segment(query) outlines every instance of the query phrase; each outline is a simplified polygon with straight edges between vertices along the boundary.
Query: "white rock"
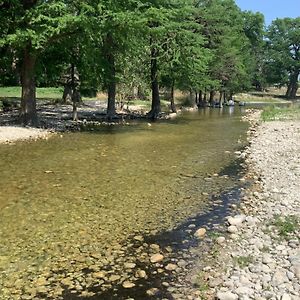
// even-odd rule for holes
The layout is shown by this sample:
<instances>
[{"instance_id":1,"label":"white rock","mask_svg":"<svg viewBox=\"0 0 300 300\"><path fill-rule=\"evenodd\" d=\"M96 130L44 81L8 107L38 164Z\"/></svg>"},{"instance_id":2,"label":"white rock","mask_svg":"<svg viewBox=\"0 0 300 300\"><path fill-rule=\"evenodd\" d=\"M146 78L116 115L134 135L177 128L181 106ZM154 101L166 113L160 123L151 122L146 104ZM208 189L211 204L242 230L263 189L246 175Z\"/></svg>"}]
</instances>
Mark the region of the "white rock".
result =
<instances>
[{"instance_id":1,"label":"white rock","mask_svg":"<svg viewBox=\"0 0 300 300\"><path fill-rule=\"evenodd\" d=\"M221 236L222 237L218 237L216 240L217 243L219 244L223 244L225 241L226 240L225 237Z\"/></svg>"},{"instance_id":2,"label":"white rock","mask_svg":"<svg viewBox=\"0 0 300 300\"><path fill-rule=\"evenodd\" d=\"M280 268L281 269L276 270L276 271L273 276L272 281L275 287L276 286L277 286L282 284L288 282L288 278L287 278L285 270Z\"/></svg>"},{"instance_id":3,"label":"white rock","mask_svg":"<svg viewBox=\"0 0 300 300\"><path fill-rule=\"evenodd\" d=\"M262 258L262 262L265 264L269 264L273 262L273 261L270 254L264 254Z\"/></svg>"},{"instance_id":4,"label":"white rock","mask_svg":"<svg viewBox=\"0 0 300 300\"><path fill-rule=\"evenodd\" d=\"M236 300L238 299L238 295L235 294L231 292L218 292L217 295L217 299L222 300Z\"/></svg>"},{"instance_id":5,"label":"white rock","mask_svg":"<svg viewBox=\"0 0 300 300\"><path fill-rule=\"evenodd\" d=\"M229 233L237 233L238 231L237 227L233 225L232 225L228 227L227 230Z\"/></svg>"},{"instance_id":6,"label":"white rock","mask_svg":"<svg viewBox=\"0 0 300 300\"><path fill-rule=\"evenodd\" d=\"M237 226L241 226L244 221L245 221L246 217L243 215L237 215L234 217L229 217L228 219L228 223L231 225Z\"/></svg>"},{"instance_id":7,"label":"white rock","mask_svg":"<svg viewBox=\"0 0 300 300\"><path fill-rule=\"evenodd\" d=\"M281 300L291 300L291 296L290 298L289 294L286 293L282 295Z\"/></svg>"},{"instance_id":8,"label":"white rock","mask_svg":"<svg viewBox=\"0 0 300 300\"><path fill-rule=\"evenodd\" d=\"M239 296L244 295L245 295L249 296L253 294L254 292L251 288L244 286L240 286L242 287L238 287L235 291Z\"/></svg>"}]
</instances>

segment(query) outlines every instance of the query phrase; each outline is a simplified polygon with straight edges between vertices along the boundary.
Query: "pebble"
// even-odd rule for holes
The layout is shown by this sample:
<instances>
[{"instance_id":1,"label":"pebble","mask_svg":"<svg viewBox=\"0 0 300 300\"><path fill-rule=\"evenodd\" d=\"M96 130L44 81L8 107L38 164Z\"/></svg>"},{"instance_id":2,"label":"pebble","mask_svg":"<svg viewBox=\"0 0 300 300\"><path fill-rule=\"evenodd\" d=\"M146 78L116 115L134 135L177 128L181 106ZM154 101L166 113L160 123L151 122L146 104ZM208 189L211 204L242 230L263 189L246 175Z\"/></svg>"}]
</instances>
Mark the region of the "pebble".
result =
<instances>
[{"instance_id":1,"label":"pebble","mask_svg":"<svg viewBox=\"0 0 300 300\"><path fill-rule=\"evenodd\" d=\"M163 261L164 257L162 254L156 253L158 254L154 254L153 257L152 255L150 259L151 263L157 263Z\"/></svg>"},{"instance_id":2,"label":"pebble","mask_svg":"<svg viewBox=\"0 0 300 300\"><path fill-rule=\"evenodd\" d=\"M247 151L246 162L249 172L253 172L252 178L256 180L254 184L258 190L247 190L240 207L244 214L227 217L228 225L227 229L231 238L221 249L221 253L217 258L217 262L209 273L214 277L210 279L210 286L219 300L236 299L246 300L250 299L265 300L298 300L300 292L300 269L299 232L299 227L294 233L289 233L287 237L281 234L279 230L285 230L284 223L286 218L292 216L300 219L299 176L294 175L297 171L300 176L300 168L296 169L299 164L300 156L300 122L291 122L292 126L285 122L272 122L263 125L255 136L250 138L251 143ZM220 285L213 282L219 277L215 275L222 267L226 270L221 277L223 281ZM278 216L283 225L277 224ZM286 141L278 144L278 139ZM275 127L276 131L272 131Z\"/></svg>"},{"instance_id":3,"label":"pebble","mask_svg":"<svg viewBox=\"0 0 300 300\"><path fill-rule=\"evenodd\" d=\"M232 225L228 227L227 230L229 233L237 233L238 231L237 227L233 225Z\"/></svg>"},{"instance_id":4,"label":"pebble","mask_svg":"<svg viewBox=\"0 0 300 300\"><path fill-rule=\"evenodd\" d=\"M194 236L201 239L202 238L206 235L206 229L204 228L199 228L194 234Z\"/></svg>"},{"instance_id":5,"label":"pebble","mask_svg":"<svg viewBox=\"0 0 300 300\"><path fill-rule=\"evenodd\" d=\"M122 285L125 289L127 289L135 287L135 284L132 282L128 281L124 281Z\"/></svg>"},{"instance_id":6,"label":"pebble","mask_svg":"<svg viewBox=\"0 0 300 300\"><path fill-rule=\"evenodd\" d=\"M229 292L218 292L217 295L217 299L222 300L236 300L238 299L238 295L237 295L233 293L228 291Z\"/></svg>"},{"instance_id":7,"label":"pebble","mask_svg":"<svg viewBox=\"0 0 300 300\"><path fill-rule=\"evenodd\" d=\"M220 238L219 236L216 240L217 243L219 244L223 244L226 240L226 238L222 236Z\"/></svg>"},{"instance_id":8,"label":"pebble","mask_svg":"<svg viewBox=\"0 0 300 300\"><path fill-rule=\"evenodd\" d=\"M165 268L165 269L169 271L173 271L177 269L177 265L169 263Z\"/></svg>"}]
</instances>

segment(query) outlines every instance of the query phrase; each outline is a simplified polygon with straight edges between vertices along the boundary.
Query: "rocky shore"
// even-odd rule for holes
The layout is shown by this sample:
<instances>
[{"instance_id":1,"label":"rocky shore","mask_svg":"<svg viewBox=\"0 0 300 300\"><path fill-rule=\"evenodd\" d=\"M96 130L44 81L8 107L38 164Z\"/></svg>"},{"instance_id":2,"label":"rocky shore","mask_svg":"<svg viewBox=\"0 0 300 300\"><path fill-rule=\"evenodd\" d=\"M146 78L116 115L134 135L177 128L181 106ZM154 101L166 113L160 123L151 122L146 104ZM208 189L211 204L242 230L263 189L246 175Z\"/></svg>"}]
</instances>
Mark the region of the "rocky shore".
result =
<instances>
[{"instance_id":1,"label":"rocky shore","mask_svg":"<svg viewBox=\"0 0 300 300\"><path fill-rule=\"evenodd\" d=\"M248 133L249 147L241 155L245 160L247 175L241 180L249 180L253 182L250 188L246 190L241 203L238 214L227 218L226 235L216 238L217 260L212 265L203 267L200 288L205 287L206 299L233 300L240 299L273 300L300 300L300 247L299 243L300 231L300 184L300 121L295 121L259 123L259 114L256 113L250 117L251 126Z\"/></svg>"},{"instance_id":2,"label":"rocky shore","mask_svg":"<svg viewBox=\"0 0 300 300\"><path fill-rule=\"evenodd\" d=\"M3 143L14 143L15 141L24 140L34 140L42 138L42 139L46 139L50 136L51 132L52 131L42 129L32 128L28 128L13 126L0 126L0 144Z\"/></svg>"}]
</instances>

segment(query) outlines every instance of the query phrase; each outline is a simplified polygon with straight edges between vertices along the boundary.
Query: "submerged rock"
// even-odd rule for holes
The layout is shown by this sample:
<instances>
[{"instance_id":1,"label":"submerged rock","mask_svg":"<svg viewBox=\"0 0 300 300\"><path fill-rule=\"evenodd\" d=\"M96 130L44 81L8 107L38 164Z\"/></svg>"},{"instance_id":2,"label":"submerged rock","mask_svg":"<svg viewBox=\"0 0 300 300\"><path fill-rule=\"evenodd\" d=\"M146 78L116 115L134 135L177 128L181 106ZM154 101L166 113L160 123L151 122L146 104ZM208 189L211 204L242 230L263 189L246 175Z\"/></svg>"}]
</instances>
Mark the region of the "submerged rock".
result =
<instances>
[{"instance_id":1,"label":"submerged rock","mask_svg":"<svg viewBox=\"0 0 300 300\"><path fill-rule=\"evenodd\" d=\"M150 259L151 263L157 263L163 261L164 257L162 254L157 253L157 254L152 255Z\"/></svg>"}]
</instances>

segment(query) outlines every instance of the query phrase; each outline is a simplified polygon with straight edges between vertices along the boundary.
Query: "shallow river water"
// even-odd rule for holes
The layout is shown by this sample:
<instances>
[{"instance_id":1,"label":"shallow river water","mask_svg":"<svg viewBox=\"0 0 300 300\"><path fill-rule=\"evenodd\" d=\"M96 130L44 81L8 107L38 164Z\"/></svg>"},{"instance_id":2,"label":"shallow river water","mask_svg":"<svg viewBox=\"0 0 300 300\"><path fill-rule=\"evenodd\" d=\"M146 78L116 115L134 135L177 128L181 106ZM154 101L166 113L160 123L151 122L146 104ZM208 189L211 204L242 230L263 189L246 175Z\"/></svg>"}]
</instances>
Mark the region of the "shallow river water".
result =
<instances>
[{"instance_id":1,"label":"shallow river water","mask_svg":"<svg viewBox=\"0 0 300 300\"><path fill-rule=\"evenodd\" d=\"M230 167L236 159L234 153L244 146L247 123L241 121L241 113L238 107L235 111L221 110L203 110L193 113L186 113L176 120L152 123L138 123L120 127L116 126L106 127L96 132L70 133L35 142L21 142L14 145L0 145L0 299L149 299L159 299L155 292L147 294L143 286L155 287L155 283L149 273L163 274L164 262L153 266L149 260L152 254L161 253L166 257L173 252L172 245L157 245L155 238L171 232L192 218L208 211L212 197L236 187L236 178L230 175ZM136 298L125 292L118 294L123 284L127 290L139 287Z\"/></svg>"}]
</instances>

